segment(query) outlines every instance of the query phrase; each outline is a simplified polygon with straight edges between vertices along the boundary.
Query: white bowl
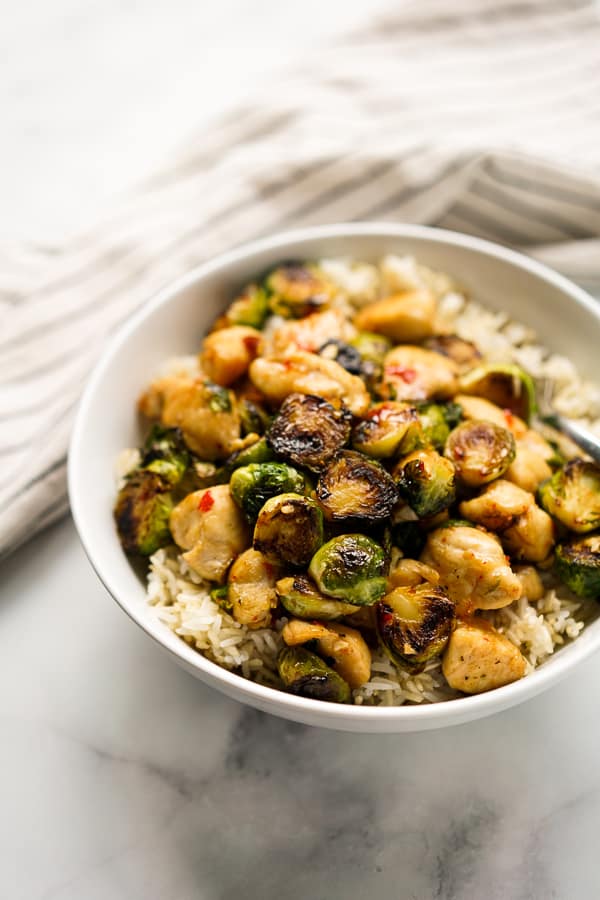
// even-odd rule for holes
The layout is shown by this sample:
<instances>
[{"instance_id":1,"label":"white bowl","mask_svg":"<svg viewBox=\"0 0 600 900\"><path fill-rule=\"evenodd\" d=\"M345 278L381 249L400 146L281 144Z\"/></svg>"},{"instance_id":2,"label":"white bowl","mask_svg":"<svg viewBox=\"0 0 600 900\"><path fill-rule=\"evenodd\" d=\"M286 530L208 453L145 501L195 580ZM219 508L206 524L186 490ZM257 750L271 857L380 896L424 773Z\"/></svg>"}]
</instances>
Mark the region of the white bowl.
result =
<instances>
[{"instance_id":1,"label":"white bowl","mask_svg":"<svg viewBox=\"0 0 600 900\"><path fill-rule=\"evenodd\" d=\"M465 722L513 706L549 687L600 646L600 621L589 624L578 639L555 654L533 674L513 684L481 695L431 705L381 708L330 704L287 694L251 682L216 665L188 646L157 619L145 600L144 587L120 547L111 515L115 496L114 463L120 449L140 442L134 407L138 395L162 361L171 356L196 352L207 328L241 285L282 259L348 256L372 261L387 253L412 254L425 264L455 276L481 302L535 328L542 344L571 358L584 376L595 377L600 339L600 305L566 279L530 259L496 245L464 235L422 227L374 223L316 227L290 232L241 247L191 271L160 293L122 327L95 368L82 397L71 442L69 464L69 489L72 512L85 550L100 579L125 612L180 664L206 683L251 706L296 721L338 729L365 732L398 732L424 730Z\"/></svg>"}]
</instances>

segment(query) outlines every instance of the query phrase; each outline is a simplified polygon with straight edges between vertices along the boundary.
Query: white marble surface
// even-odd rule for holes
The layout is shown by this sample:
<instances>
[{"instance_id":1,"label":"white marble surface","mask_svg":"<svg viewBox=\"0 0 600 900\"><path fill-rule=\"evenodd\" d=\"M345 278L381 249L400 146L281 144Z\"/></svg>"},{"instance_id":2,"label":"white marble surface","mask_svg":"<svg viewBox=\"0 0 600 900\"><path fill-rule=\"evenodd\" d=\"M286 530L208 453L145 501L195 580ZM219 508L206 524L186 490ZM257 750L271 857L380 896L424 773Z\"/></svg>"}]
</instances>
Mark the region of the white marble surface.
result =
<instances>
[{"instance_id":1,"label":"white marble surface","mask_svg":"<svg viewBox=\"0 0 600 900\"><path fill-rule=\"evenodd\" d=\"M355 736L297 726L248 710L214 693L175 666L118 609L95 578L67 520L5 562L0 573L0 897L10 900L223 900L271 898L446 900L585 900L599 896L600 750L600 658L588 662L558 687L519 708L487 720L441 732L391 737ZM188 132L191 99L207 114L268 74L265 57L277 62L313 43L317 35L315 13L323 6L322 36L335 31L334 2L292 4L236 0L200 4L179 0L139 3L24 0L4 16L0 39L0 95L3 111L0 228L3 234L51 243L105 209L112 197L151 166ZM359 0L343 3L346 18L356 18L374 4Z\"/></svg>"}]
</instances>

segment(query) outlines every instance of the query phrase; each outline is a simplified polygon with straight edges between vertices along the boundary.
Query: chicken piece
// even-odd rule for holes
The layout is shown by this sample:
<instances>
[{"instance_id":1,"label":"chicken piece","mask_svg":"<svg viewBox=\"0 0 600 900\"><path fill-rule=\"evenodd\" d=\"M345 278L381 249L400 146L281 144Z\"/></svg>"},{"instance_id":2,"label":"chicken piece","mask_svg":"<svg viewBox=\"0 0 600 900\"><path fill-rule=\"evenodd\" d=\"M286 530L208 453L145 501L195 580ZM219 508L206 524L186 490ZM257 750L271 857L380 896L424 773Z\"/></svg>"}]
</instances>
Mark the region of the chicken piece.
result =
<instances>
[{"instance_id":1,"label":"chicken piece","mask_svg":"<svg viewBox=\"0 0 600 900\"><path fill-rule=\"evenodd\" d=\"M399 345L385 355L383 381L378 387L378 392L382 398L401 401L409 400L446 399L453 396L458 386L457 376L458 368L454 361L438 353L410 345Z\"/></svg>"},{"instance_id":2,"label":"chicken piece","mask_svg":"<svg viewBox=\"0 0 600 900\"><path fill-rule=\"evenodd\" d=\"M495 609L504 607L520 598L522 591L521 582L511 569L498 539L493 535L478 528L459 525L451 525L434 530L429 534L421 560L439 572L440 586L445 588L450 599L455 602L458 615L465 615L476 609Z\"/></svg>"},{"instance_id":3,"label":"chicken piece","mask_svg":"<svg viewBox=\"0 0 600 900\"><path fill-rule=\"evenodd\" d=\"M369 304L357 313L354 323L359 330L383 334L395 342L419 342L433 334L436 303L434 296L427 288L402 291Z\"/></svg>"},{"instance_id":4,"label":"chicken piece","mask_svg":"<svg viewBox=\"0 0 600 900\"><path fill-rule=\"evenodd\" d=\"M199 359L202 370L211 380L220 385L229 386L246 373L252 360L261 353L262 335L258 330L247 326L235 325L209 334L204 340Z\"/></svg>"},{"instance_id":5,"label":"chicken piece","mask_svg":"<svg viewBox=\"0 0 600 900\"><path fill-rule=\"evenodd\" d=\"M274 331L268 350L271 355L280 356L296 350L310 352L316 352L329 340L349 341L357 332L340 309L329 309L324 311L314 313L300 320L286 322Z\"/></svg>"},{"instance_id":6,"label":"chicken piece","mask_svg":"<svg viewBox=\"0 0 600 900\"><path fill-rule=\"evenodd\" d=\"M554 455L553 449L540 434L531 429L525 429L524 433L516 438L516 458L506 472L506 479L518 485L525 490L535 493L540 483L553 474L548 462Z\"/></svg>"},{"instance_id":7,"label":"chicken piece","mask_svg":"<svg viewBox=\"0 0 600 900\"><path fill-rule=\"evenodd\" d=\"M492 531L500 531L512 525L535 501L534 495L526 491L514 484L501 478L488 484L479 495L470 500L464 501L458 506L461 517L477 523Z\"/></svg>"},{"instance_id":8,"label":"chicken piece","mask_svg":"<svg viewBox=\"0 0 600 900\"><path fill-rule=\"evenodd\" d=\"M388 593L397 587L410 586L419 585L425 581L433 585L437 585L439 581L439 575L434 569L422 562L412 559L402 558L397 564L388 576Z\"/></svg>"},{"instance_id":9,"label":"chicken piece","mask_svg":"<svg viewBox=\"0 0 600 900\"><path fill-rule=\"evenodd\" d=\"M356 416L362 416L370 405L370 396L361 378L351 375L336 362L311 353L297 351L281 357L257 358L250 366L250 377L253 383L272 405L279 405L290 394L295 392L316 395L332 402L341 402Z\"/></svg>"},{"instance_id":10,"label":"chicken piece","mask_svg":"<svg viewBox=\"0 0 600 900\"><path fill-rule=\"evenodd\" d=\"M240 418L233 393L200 377L181 376L161 378L152 384L140 398L138 408L143 415L160 420L164 426L181 428L185 442L190 449L206 461L224 459L238 448L241 428Z\"/></svg>"},{"instance_id":11,"label":"chicken piece","mask_svg":"<svg viewBox=\"0 0 600 900\"><path fill-rule=\"evenodd\" d=\"M354 690L369 681L371 669L371 655L368 647L360 632L348 626L332 622L326 624L318 622L308 622L294 618L283 627L282 636L288 647L317 640L318 652L329 660L333 660L332 667Z\"/></svg>"},{"instance_id":12,"label":"chicken piece","mask_svg":"<svg viewBox=\"0 0 600 900\"><path fill-rule=\"evenodd\" d=\"M527 670L527 662L517 647L506 637L498 633L488 623L471 621L459 623L451 635L443 658L442 671L450 687L468 694L476 694L509 684L523 677Z\"/></svg>"},{"instance_id":13,"label":"chicken piece","mask_svg":"<svg viewBox=\"0 0 600 900\"><path fill-rule=\"evenodd\" d=\"M183 558L193 570L203 578L221 583L231 563L250 544L250 534L242 513L232 498L228 485L218 485L213 487L196 491L188 495L172 510L170 518L170 529L176 544L184 550Z\"/></svg>"},{"instance_id":14,"label":"chicken piece","mask_svg":"<svg viewBox=\"0 0 600 900\"><path fill-rule=\"evenodd\" d=\"M501 538L504 547L512 557L533 562L542 562L550 555L555 541L554 521L547 513L533 502L513 525L502 533Z\"/></svg>"},{"instance_id":15,"label":"chicken piece","mask_svg":"<svg viewBox=\"0 0 600 900\"><path fill-rule=\"evenodd\" d=\"M271 624L271 614L278 602L275 586L279 573L278 568L268 561L263 554L251 548L242 553L231 566L228 577L228 599L232 605L232 614L235 620L252 629L267 627Z\"/></svg>"},{"instance_id":16,"label":"chicken piece","mask_svg":"<svg viewBox=\"0 0 600 900\"><path fill-rule=\"evenodd\" d=\"M544 596L545 589L541 579L536 569L533 566L524 565L515 567L515 571L521 582L523 589L523 595L529 602L535 602Z\"/></svg>"},{"instance_id":17,"label":"chicken piece","mask_svg":"<svg viewBox=\"0 0 600 900\"><path fill-rule=\"evenodd\" d=\"M528 430L525 422L509 410L503 409L490 401L477 396L458 394L454 397L454 401L461 406L463 413L463 418L467 420L476 420L489 421L510 431L516 439L523 435Z\"/></svg>"}]
</instances>

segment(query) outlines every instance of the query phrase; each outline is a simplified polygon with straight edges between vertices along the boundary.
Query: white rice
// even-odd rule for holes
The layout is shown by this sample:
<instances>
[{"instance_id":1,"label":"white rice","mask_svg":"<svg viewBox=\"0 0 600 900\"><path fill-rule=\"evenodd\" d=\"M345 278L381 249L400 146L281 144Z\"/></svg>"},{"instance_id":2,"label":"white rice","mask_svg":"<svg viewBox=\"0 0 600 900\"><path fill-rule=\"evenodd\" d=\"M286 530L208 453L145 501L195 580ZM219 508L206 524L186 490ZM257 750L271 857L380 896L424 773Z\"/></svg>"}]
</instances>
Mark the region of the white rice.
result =
<instances>
[{"instance_id":1,"label":"white rice","mask_svg":"<svg viewBox=\"0 0 600 900\"><path fill-rule=\"evenodd\" d=\"M447 275L426 269L410 257L386 256L378 266L341 259L321 261L329 276L340 286L339 305L361 306L390 291L427 286L438 296L438 326L474 342L488 360L518 363L535 377L551 378L555 384L555 408L579 420L600 435L600 388L581 380L570 360L548 352L535 342L535 332L523 325L508 320L505 314L489 311L465 296ZM280 619L275 629L252 630L238 623L211 599L208 586L186 565L175 547L160 550L151 557L147 588L148 602L154 606L160 619L185 641L214 662L260 683L280 688L276 661L283 644L280 632L287 619ZM548 589L542 599L534 603L524 597L506 608L485 614L486 618L522 651L532 671L569 640L574 640L597 611L597 603L576 599L564 586L556 584L545 574ZM372 652L372 675L369 682L353 692L355 704L395 705L437 702L456 698L461 694L449 688L441 672L441 660L434 660L419 675L397 668L381 650ZM161 374L196 370L196 358L181 357L166 363ZM137 458L125 450L117 466L120 479L136 464Z\"/></svg>"}]
</instances>

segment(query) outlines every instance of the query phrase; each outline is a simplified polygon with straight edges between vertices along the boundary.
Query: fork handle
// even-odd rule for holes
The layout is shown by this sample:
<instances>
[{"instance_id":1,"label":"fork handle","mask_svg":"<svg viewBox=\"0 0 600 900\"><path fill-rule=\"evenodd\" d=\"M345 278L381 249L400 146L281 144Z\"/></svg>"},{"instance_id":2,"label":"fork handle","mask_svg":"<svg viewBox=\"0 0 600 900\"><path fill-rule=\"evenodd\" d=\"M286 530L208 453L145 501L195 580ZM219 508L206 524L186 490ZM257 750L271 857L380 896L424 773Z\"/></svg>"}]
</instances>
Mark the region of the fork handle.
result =
<instances>
[{"instance_id":1,"label":"fork handle","mask_svg":"<svg viewBox=\"0 0 600 900\"><path fill-rule=\"evenodd\" d=\"M600 438L597 437L586 428L564 416L556 413L550 416L544 417L544 420L573 440L577 445L596 461L600 462Z\"/></svg>"}]
</instances>

